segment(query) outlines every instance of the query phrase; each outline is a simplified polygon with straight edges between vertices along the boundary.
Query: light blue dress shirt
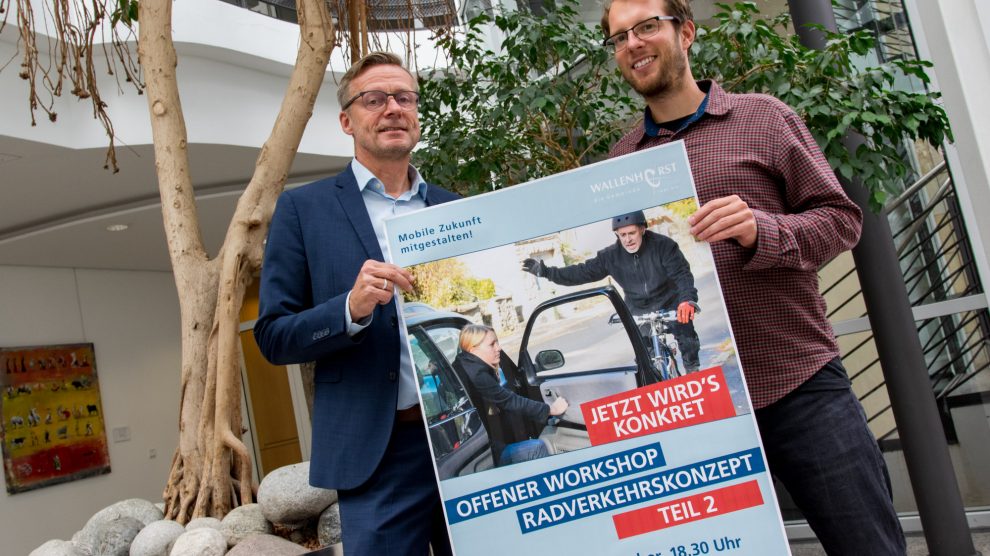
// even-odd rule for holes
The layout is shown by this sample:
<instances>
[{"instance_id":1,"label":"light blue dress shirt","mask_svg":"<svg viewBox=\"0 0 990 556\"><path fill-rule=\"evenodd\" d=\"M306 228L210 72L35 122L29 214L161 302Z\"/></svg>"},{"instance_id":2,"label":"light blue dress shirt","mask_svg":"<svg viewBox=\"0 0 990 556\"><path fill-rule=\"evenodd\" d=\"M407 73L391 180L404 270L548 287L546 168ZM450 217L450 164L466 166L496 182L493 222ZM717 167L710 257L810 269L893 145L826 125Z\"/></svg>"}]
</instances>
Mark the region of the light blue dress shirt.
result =
<instances>
[{"instance_id":1,"label":"light blue dress shirt","mask_svg":"<svg viewBox=\"0 0 990 556\"><path fill-rule=\"evenodd\" d=\"M414 166L409 165L409 181L412 187L395 199L387 194L381 181L356 159L352 159L351 167L360 190L379 244L386 262L393 261L386 241L384 219L393 215L403 214L421 209L426 207L427 184ZM400 317L399 323L400 347L400 359L397 409L406 409L419 403L417 391L418 383L407 346L407 331ZM370 325L371 318L359 323L353 321L349 312L349 293L345 309L348 326L348 334L352 336ZM396 295L401 295L396 287Z\"/></svg>"}]
</instances>

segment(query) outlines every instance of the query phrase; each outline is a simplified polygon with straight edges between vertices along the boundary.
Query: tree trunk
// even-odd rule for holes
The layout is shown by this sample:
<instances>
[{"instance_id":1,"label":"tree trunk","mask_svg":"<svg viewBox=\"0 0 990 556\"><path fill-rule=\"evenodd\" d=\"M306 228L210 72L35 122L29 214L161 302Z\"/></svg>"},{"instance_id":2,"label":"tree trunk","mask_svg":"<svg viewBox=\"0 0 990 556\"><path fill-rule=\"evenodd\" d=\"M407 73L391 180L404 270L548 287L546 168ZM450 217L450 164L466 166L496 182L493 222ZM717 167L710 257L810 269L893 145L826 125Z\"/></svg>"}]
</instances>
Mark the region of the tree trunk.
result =
<instances>
[{"instance_id":1,"label":"tree trunk","mask_svg":"<svg viewBox=\"0 0 990 556\"><path fill-rule=\"evenodd\" d=\"M268 225L277 197L282 190L323 79L333 46L332 24L324 3L319 0L304 0L297 3L301 38L295 67L273 131L259 154L253 177L239 201L218 257L210 260L202 244L188 164L187 139L175 72L177 61L171 37L171 0L140 0L138 58L144 70L166 235L179 298L181 319L182 359L179 440L164 494L166 517L184 523L197 516L221 517L240 504L251 503L254 492L250 455L241 439L241 387L239 357L239 314L245 290L260 267Z\"/></svg>"}]
</instances>

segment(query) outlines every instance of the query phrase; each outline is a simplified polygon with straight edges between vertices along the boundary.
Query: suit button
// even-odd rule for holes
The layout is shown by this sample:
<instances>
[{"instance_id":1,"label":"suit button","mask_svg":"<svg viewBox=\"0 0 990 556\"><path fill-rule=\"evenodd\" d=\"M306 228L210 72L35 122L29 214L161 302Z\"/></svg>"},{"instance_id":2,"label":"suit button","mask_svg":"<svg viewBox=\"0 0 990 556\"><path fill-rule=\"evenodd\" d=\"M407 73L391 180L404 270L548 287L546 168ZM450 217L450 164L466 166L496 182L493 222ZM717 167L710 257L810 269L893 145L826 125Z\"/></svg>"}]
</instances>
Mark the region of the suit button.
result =
<instances>
[{"instance_id":1,"label":"suit button","mask_svg":"<svg viewBox=\"0 0 990 556\"><path fill-rule=\"evenodd\" d=\"M394 371L390 371L388 374L388 379L391 381L396 381L397 377L397 373Z\"/></svg>"},{"instance_id":2,"label":"suit button","mask_svg":"<svg viewBox=\"0 0 990 556\"><path fill-rule=\"evenodd\" d=\"M393 315L390 320L392 328L396 328L398 324L398 320L396 316Z\"/></svg>"}]
</instances>

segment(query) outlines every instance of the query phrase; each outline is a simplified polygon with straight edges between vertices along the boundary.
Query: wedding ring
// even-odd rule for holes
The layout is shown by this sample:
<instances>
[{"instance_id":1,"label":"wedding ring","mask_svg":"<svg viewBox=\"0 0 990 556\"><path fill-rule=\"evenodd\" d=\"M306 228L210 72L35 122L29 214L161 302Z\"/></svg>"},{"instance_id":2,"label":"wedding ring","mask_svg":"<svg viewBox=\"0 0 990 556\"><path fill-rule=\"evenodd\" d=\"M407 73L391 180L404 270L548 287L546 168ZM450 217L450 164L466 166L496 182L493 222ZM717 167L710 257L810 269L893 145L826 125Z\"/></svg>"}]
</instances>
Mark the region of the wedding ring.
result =
<instances>
[{"instance_id":1,"label":"wedding ring","mask_svg":"<svg viewBox=\"0 0 990 556\"><path fill-rule=\"evenodd\" d=\"M387 279L383 279L383 284L382 288L383 290L387 290L388 288L388 281Z\"/></svg>"}]
</instances>

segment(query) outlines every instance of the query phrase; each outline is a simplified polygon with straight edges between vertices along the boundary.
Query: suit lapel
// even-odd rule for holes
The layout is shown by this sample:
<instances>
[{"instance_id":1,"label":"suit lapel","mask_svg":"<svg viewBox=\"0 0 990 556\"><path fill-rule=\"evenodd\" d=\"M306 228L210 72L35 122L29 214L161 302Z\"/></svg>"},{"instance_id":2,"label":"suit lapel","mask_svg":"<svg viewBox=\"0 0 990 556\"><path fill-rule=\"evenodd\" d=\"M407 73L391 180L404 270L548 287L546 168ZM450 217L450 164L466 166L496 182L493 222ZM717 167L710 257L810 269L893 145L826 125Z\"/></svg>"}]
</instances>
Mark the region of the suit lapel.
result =
<instances>
[{"instance_id":1,"label":"suit lapel","mask_svg":"<svg viewBox=\"0 0 990 556\"><path fill-rule=\"evenodd\" d=\"M427 194L424 199L424 201L427 207L432 206L438 203L438 201L434 192L434 188L427 186Z\"/></svg>"},{"instance_id":2,"label":"suit lapel","mask_svg":"<svg viewBox=\"0 0 990 556\"><path fill-rule=\"evenodd\" d=\"M370 219L368 211L350 165L336 177L335 184L337 191L337 197L342 207L344 212L370 258L380 261L385 260L383 255Z\"/></svg>"},{"instance_id":3,"label":"suit lapel","mask_svg":"<svg viewBox=\"0 0 990 556\"><path fill-rule=\"evenodd\" d=\"M427 194L425 198L425 203L427 207L445 202L441 195L442 191L437 187L432 185L428 185Z\"/></svg>"}]
</instances>

